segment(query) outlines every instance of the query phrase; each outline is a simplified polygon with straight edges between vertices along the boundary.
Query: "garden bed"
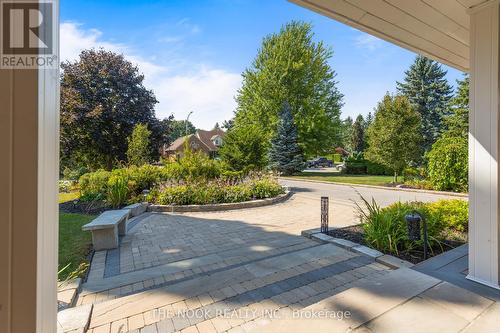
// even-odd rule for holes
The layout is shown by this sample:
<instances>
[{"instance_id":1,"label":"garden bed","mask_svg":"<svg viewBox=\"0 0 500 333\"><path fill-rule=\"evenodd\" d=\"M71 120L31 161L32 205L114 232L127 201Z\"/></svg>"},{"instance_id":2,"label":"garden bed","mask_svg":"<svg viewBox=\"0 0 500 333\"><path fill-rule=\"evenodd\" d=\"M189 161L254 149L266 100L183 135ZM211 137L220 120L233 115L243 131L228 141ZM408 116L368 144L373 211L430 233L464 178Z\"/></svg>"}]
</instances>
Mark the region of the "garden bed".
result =
<instances>
[{"instance_id":1,"label":"garden bed","mask_svg":"<svg viewBox=\"0 0 500 333\"><path fill-rule=\"evenodd\" d=\"M332 229L329 230L328 235L337 238L348 240L355 243L371 247L365 240L365 234L362 225L356 225L347 227ZM464 241L460 241L455 238L453 239L447 239L441 240L441 246L433 246L432 249L428 249L428 258L432 257L453 249L464 244L465 244L466 234L454 235L463 237ZM410 262L414 264L424 261L423 248L406 252L402 251L396 253L382 253L391 255Z\"/></svg>"},{"instance_id":2,"label":"garden bed","mask_svg":"<svg viewBox=\"0 0 500 333\"><path fill-rule=\"evenodd\" d=\"M219 211L223 211L240 209L261 207L270 205L280 203L288 199L292 194L292 192L288 191L284 193L272 198L261 199L241 202L231 203L212 204L196 205L152 205L148 207L148 211L157 212L198 212Z\"/></svg>"},{"instance_id":3,"label":"garden bed","mask_svg":"<svg viewBox=\"0 0 500 333\"><path fill-rule=\"evenodd\" d=\"M59 208L60 212L66 213L79 214L98 215L103 212L112 208L103 200L86 201L82 200L76 199L77 200L64 202L59 204Z\"/></svg>"}]
</instances>

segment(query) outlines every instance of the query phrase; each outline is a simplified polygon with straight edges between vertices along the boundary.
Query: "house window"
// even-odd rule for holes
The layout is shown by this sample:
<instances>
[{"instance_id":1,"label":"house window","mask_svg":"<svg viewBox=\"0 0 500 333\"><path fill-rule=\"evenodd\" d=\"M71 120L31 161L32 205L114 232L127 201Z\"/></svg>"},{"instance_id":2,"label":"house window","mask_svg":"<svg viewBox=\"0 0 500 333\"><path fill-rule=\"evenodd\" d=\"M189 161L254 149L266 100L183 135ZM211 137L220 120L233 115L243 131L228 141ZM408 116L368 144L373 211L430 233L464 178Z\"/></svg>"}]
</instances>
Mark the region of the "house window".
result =
<instances>
[{"instance_id":1,"label":"house window","mask_svg":"<svg viewBox=\"0 0 500 333\"><path fill-rule=\"evenodd\" d=\"M222 141L220 137L217 137L213 139L213 142L216 147L217 145L217 147L222 145Z\"/></svg>"}]
</instances>

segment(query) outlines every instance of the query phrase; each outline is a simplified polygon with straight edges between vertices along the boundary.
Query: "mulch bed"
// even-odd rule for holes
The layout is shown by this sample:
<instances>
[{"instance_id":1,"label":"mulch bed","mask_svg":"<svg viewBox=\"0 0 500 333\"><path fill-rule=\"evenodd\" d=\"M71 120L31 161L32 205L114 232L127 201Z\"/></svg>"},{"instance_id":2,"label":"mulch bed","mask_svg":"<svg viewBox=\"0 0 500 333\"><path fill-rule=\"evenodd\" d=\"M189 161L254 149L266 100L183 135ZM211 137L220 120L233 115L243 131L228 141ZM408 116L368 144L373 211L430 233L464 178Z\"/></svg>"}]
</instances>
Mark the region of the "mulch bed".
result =
<instances>
[{"instance_id":1,"label":"mulch bed","mask_svg":"<svg viewBox=\"0 0 500 333\"><path fill-rule=\"evenodd\" d=\"M69 201L59 204L59 209L61 212L68 213L95 215L101 214L103 212L111 208L101 201L95 201L89 202L78 200L74 201Z\"/></svg>"},{"instance_id":2,"label":"mulch bed","mask_svg":"<svg viewBox=\"0 0 500 333\"><path fill-rule=\"evenodd\" d=\"M365 246L372 247L364 240L364 231L362 225L356 225L347 227L331 229L329 230L328 235L337 238L345 239ZM442 240L442 246L435 246L431 249L428 249L428 258L435 256L452 249L465 244L465 241L449 240ZM392 255L415 264L424 261L423 253L423 249L407 252L400 251L399 254L386 253Z\"/></svg>"}]
</instances>

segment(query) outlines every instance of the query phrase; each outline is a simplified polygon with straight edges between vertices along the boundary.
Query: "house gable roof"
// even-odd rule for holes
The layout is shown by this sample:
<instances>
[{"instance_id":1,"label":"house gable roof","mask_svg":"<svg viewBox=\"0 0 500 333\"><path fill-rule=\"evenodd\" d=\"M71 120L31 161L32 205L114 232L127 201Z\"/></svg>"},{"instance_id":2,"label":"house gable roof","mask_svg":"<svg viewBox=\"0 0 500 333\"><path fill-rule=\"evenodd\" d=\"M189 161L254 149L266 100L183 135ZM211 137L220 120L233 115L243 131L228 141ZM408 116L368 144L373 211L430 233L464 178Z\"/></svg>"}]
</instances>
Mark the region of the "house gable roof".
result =
<instances>
[{"instance_id":1,"label":"house gable roof","mask_svg":"<svg viewBox=\"0 0 500 333\"><path fill-rule=\"evenodd\" d=\"M225 134L223 130L219 128L215 128L215 129L209 131L201 130L197 130L196 135L211 151L215 151L219 148L214 145L214 144L212 140L215 136L219 136L223 138Z\"/></svg>"},{"instance_id":2,"label":"house gable roof","mask_svg":"<svg viewBox=\"0 0 500 333\"><path fill-rule=\"evenodd\" d=\"M196 133L181 137L175 140L165 151L170 152L176 151L180 151L184 149L184 144L187 139L190 143L194 141L201 145L203 150L208 151L206 152L214 151L218 150L218 146L217 148L212 141L213 138L218 136L224 138L225 132L219 128L217 128L210 131L201 130L197 130Z\"/></svg>"}]
</instances>

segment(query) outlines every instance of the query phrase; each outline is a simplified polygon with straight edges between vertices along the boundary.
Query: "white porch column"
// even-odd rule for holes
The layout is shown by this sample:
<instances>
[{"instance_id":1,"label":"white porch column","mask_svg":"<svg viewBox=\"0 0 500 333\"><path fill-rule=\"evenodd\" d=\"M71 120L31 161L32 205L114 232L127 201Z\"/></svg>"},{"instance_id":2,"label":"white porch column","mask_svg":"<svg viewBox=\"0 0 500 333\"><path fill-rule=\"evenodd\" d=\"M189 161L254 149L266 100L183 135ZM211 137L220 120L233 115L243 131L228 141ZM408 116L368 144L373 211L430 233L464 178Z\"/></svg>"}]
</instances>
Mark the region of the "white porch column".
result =
<instances>
[{"instance_id":1,"label":"white porch column","mask_svg":"<svg viewBox=\"0 0 500 333\"><path fill-rule=\"evenodd\" d=\"M470 38L472 43L470 48L471 56L470 114L469 147L469 195L470 207L469 230L469 270L468 279L499 289L499 262L500 258L499 243L500 220L499 213L499 170L498 166L499 148L499 65L499 34L500 22L499 18L500 6L496 0L485 6L472 10L470 14L471 22Z\"/></svg>"}]
</instances>

